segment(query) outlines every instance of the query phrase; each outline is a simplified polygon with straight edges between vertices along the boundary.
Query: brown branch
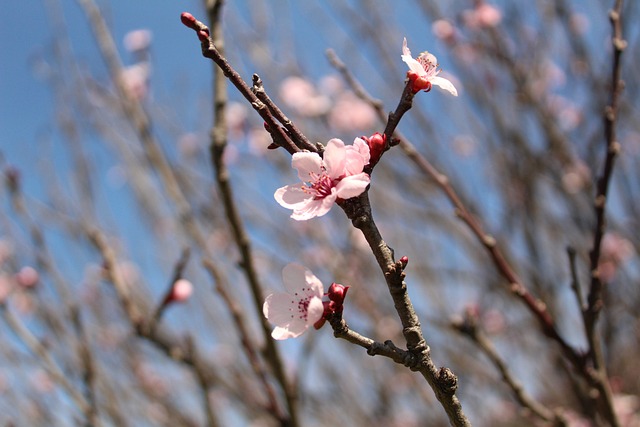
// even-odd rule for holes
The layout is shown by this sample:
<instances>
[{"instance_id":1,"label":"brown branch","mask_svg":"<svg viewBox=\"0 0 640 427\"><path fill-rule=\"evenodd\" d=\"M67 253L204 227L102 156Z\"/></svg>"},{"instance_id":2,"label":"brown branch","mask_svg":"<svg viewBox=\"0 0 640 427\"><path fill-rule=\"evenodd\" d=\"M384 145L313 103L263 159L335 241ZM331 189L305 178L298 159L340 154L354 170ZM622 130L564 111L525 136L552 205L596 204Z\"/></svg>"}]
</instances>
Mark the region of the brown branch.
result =
<instances>
[{"instance_id":1,"label":"brown branch","mask_svg":"<svg viewBox=\"0 0 640 427\"><path fill-rule=\"evenodd\" d=\"M420 372L429 384L438 400L445 410L452 426L471 426L455 393L457 389L457 377L447 368L437 369L430 356L430 349L423 336L421 325L408 294L403 269L406 264L394 260L393 250L383 240L374 221L367 191L360 196L343 201L340 205L355 228L361 230L370 247L385 278L389 292L393 300L395 309L402 323L402 332L407 344L408 357L405 364L412 370Z\"/></svg>"},{"instance_id":2,"label":"brown branch","mask_svg":"<svg viewBox=\"0 0 640 427\"><path fill-rule=\"evenodd\" d=\"M489 359L496 368L520 405L529 410L543 421L552 422L558 427L567 425L567 420L562 417L559 412L550 409L536 401L526 391L522 385L513 375L508 367L506 362L498 353L494 346L478 327L476 319L467 315L464 319L452 322L450 326L455 330L468 338L475 343L478 347Z\"/></svg>"},{"instance_id":3,"label":"brown branch","mask_svg":"<svg viewBox=\"0 0 640 427\"><path fill-rule=\"evenodd\" d=\"M504 256L494 237L485 232L480 222L466 207L449 181L448 177L435 168L429 161L420 154L412 143L396 129L393 134L393 140L398 142L399 146L407 157L416 165L421 172L434 181L451 202L454 207L456 214L470 229L489 254L496 268L509 285L510 291L523 302L536 318L544 334L559 343L564 355L586 376L584 355L569 345L560 334L556 327L554 322L544 303L529 292ZM341 74L357 95L375 109L379 119L384 122L386 118L383 105L380 101L375 99L364 90L360 84L353 85L357 82L345 64L330 50L327 54L331 63ZM388 135L387 141L391 140ZM407 89L405 85L405 93Z\"/></svg>"},{"instance_id":4,"label":"brown branch","mask_svg":"<svg viewBox=\"0 0 640 427\"><path fill-rule=\"evenodd\" d=\"M595 371L593 376L600 395L603 406L604 417L611 426L619 426L620 422L614 410L612 392L608 381L607 372L602 352L600 336L597 334L596 327L603 304L603 290L604 284L599 275L599 263L601 251L601 245L606 226L606 205L609 186L611 179L615 160L620 151L620 145L617 140L616 127L619 99L623 86L621 78L621 55L627 44L623 38L621 16L623 1L616 0L613 8L609 13L613 33L611 40L613 52L609 102L604 111L604 130L606 153L602 172L597 182L596 194L594 204L596 222L594 231L593 244L590 254L590 262L591 280L586 309L584 315L585 331Z\"/></svg>"},{"instance_id":5,"label":"brown branch","mask_svg":"<svg viewBox=\"0 0 640 427\"><path fill-rule=\"evenodd\" d=\"M57 364L49 352L46 346L30 331L24 325L10 310L5 302L0 302L0 315L15 334L35 356L37 356L46 372L51 376L52 380L63 388L87 419L95 419L93 416L93 408L80 392L69 382L65 374Z\"/></svg>"},{"instance_id":6,"label":"brown branch","mask_svg":"<svg viewBox=\"0 0 640 427\"><path fill-rule=\"evenodd\" d=\"M317 151L316 147L311 143L308 139L279 108L271 99L267 94L264 88L263 83L259 76L257 74L253 74L252 83L253 81L252 91L265 105L274 117L283 125L298 147L305 150L313 152Z\"/></svg>"},{"instance_id":7,"label":"brown branch","mask_svg":"<svg viewBox=\"0 0 640 427\"><path fill-rule=\"evenodd\" d=\"M267 107L251 90L236 70L230 65L226 59L220 52L209 35L210 31L208 27L188 13L183 13L181 19L184 25L194 30L201 42L202 55L214 61L224 75L238 90L251 105L258 114L262 117L270 131L278 132L279 138L274 138L274 142L282 145L288 152L292 154L301 150L295 144L273 116Z\"/></svg>"},{"instance_id":8,"label":"brown branch","mask_svg":"<svg viewBox=\"0 0 640 427\"><path fill-rule=\"evenodd\" d=\"M264 297L254 262L251 244L235 201L228 171L224 162L224 154L227 144L227 130L225 116L227 100L227 91L225 75L230 75L221 67L216 67L214 71L213 103L214 107L214 123L211 133L210 154L218 190L222 199L227 221L231 229L234 240L242 258L240 263L251 292L254 311L260 320L261 331L266 343L265 356L284 394L290 420L282 412L278 404L273 388L268 382L266 373L243 320L235 303L218 278L213 263L205 262L204 264L216 282L216 288L232 313L246 355L256 375L264 387L269 400L270 412L284 424L295 426L299 424L296 398L287 379L282 359L276 346L270 335L270 326L267 320L262 314L262 306ZM212 35L206 39L211 41L211 46L222 61L226 62L222 56L224 41L220 19L223 1L217 1L208 3L208 11L211 26L214 30ZM276 127L269 127L272 131ZM218 46L218 50L213 46Z\"/></svg>"}]
</instances>

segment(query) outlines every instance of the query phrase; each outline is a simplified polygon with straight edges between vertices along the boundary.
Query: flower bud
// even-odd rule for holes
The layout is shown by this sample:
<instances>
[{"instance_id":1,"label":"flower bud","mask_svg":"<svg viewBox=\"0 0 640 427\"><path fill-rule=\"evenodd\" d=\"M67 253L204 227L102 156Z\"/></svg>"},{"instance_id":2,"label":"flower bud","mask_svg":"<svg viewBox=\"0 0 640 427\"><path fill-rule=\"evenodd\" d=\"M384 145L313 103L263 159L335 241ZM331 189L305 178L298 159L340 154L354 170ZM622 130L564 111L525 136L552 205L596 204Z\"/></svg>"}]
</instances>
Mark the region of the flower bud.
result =
<instances>
[{"instance_id":1,"label":"flower bud","mask_svg":"<svg viewBox=\"0 0 640 427\"><path fill-rule=\"evenodd\" d=\"M350 287L335 283L332 283L328 290L327 295L330 300L335 303L336 308L341 308L347 292Z\"/></svg>"},{"instance_id":2,"label":"flower bud","mask_svg":"<svg viewBox=\"0 0 640 427\"><path fill-rule=\"evenodd\" d=\"M369 147L370 152L370 156L369 165L374 166L379 160L382 154L386 148L386 135L376 132L370 137L362 137L366 142Z\"/></svg>"},{"instance_id":3,"label":"flower bud","mask_svg":"<svg viewBox=\"0 0 640 427\"><path fill-rule=\"evenodd\" d=\"M30 266L26 266L21 268L19 272L14 276L18 284L24 287L29 288L34 287L39 281L39 274L37 270Z\"/></svg>"},{"instance_id":4,"label":"flower bud","mask_svg":"<svg viewBox=\"0 0 640 427\"><path fill-rule=\"evenodd\" d=\"M167 299L167 302L183 302L189 299L192 294L193 290L193 286L191 282L185 279L178 279L174 284Z\"/></svg>"},{"instance_id":5,"label":"flower bud","mask_svg":"<svg viewBox=\"0 0 640 427\"><path fill-rule=\"evenodd\" d=\"M191 14L187 12L183 12L181 15L181 22L186 26L193 29L196 29L196 21L195 17Z\"/></svg>"}]
</instances>

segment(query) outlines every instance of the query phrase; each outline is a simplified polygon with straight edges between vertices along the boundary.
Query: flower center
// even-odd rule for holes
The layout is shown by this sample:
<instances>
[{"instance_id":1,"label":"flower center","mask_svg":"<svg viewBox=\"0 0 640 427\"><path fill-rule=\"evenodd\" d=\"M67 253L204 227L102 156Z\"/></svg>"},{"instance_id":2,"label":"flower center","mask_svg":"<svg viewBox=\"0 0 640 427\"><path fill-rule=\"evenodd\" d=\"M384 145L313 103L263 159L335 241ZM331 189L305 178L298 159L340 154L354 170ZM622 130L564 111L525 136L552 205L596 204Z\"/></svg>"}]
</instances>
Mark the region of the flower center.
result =
<instances>
[{"instance_id":1,"label":"flower center","mask_svg":"<svg viewBox=\"0 0 640 427\"><path fill-rule=\"evenodd\" d=\"M297 305L296 309L291 310L295 311L297 308L298 318L306 322L308 317L308 309L310 302L310 296L305 296L297 301ZM293 296L299 297L300 293L296 292ZM306 287L302 289L303 295L307 289ZM295 313L293 313L292 318L294 317ZM295 301L295 300L291 302L293 303Z\"/></svg>"},{"instance_id":2,"label":"flower center","mask_svg":"<svg viewBox=\"0 0 640 427\"><path fill-rule=\"evenodd\" d=\"M335 185L331 178L323 171L320 175L314 173L310 173L311 180L307 185L303 185L302 188L303 191L313 196L314 200L318 200L323 199L331 194L331 190Z\"/></svg>"},{"instance_id":3,"label":"flower center","mask_svg":"<svg viewBox=\"0 0 640 427\"><path fill-rule=\"evenodd\" d=\"M437 64L435 56L426 51L418 56L417 60L428 74L437 74L436 70Z\"/></svg>"}]
</instances>

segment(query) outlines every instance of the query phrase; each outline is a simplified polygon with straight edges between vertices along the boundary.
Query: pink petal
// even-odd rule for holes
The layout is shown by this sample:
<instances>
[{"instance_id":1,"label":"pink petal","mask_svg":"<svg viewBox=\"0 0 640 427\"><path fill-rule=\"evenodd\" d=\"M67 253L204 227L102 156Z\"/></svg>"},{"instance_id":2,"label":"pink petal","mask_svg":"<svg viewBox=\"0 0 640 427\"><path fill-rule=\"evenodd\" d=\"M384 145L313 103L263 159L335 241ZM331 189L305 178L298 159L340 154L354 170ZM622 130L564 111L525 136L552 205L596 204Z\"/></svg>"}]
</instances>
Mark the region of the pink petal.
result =
<instances>
[{"instance_id":1,"label":"pink petal","mask_svg":"<svg viewBox=\"0 0 640 427\"><path fill-rule=\"evenodd\" d=\"M433 86L434 85L440 87L440 88L445 90L452 94L454 96L458 96L458 93L456 89L452 83L447 79L441 77L435 76L429 79Z\"/></svg>"},{"instance_id":2,"label":"pink petal","mask_svg":"<svg viewBox=\"0 0 640 427\"><path fill-rule=\"evenodd\" d=\"M301 181L305 182L312 181L311 174L320 175L322 171L321 167L322 165L322 160L317 153L303 152L293 153L292 160L292 167L298 171L298 175Z\"/></svg>"},{"instance_id":3,"label":"pink petal","mask_svg":"<svg viewBox=\"0 0 640 427\"><path fill-rule=\"evenodd\" d=\"M365 141L359 138L355 138L353 146L346 146L346 158L345 171L347 175L354 175L362 172L365 165L369 163L370 158L369 147Z\"/></svg>"},{"instance_id":4,"label":"pink petal","mask_svg":"<svg viewBox=\"0 0 640 427\"><path fill-rule=\"evenodd\" d=\"M323 157L324 164L326 165L327 173L332 179L336 179L342 176L344 173L346 158L346 150L344 142L336 138L332 138L327 144Z\"/></svg>"},{"instance_id":5,"label":"pink petal","mask_svg":"<svg viewBox=\"0 0 640 427\"><path fill-rule=\"evenodd\" d=\"M275 200L282 206L288 209L298 209L302 207L312 200L312 196L308 193L303 191L301 183L296 185L289 185L279 188L274 194Z\"/></svg>"},{"instance_id":6,"label":"pink petal","mask_svg":"<svg viewBox=\"0 0 640 427\"><path fill-rule=\"evenodd\" d=\"M364 172L359 174L347 177L341 180L336 187L337 196L343 199L347 199L358 196L363 193L370 182L370 176Z\"/></svg>"}]
</instances>

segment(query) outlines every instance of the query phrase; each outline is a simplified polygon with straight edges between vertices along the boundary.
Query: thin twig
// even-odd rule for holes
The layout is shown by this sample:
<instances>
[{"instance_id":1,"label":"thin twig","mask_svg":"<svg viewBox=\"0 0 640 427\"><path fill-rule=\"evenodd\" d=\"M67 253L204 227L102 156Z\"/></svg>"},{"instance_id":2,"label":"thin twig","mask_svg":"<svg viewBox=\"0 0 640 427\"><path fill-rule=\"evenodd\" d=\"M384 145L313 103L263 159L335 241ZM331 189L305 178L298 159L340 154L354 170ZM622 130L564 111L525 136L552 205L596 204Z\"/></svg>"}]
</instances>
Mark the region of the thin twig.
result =
<instances>
[{"instance_id":1,"label":"thin twig","mask_svg":"<svg viewBox=\"0 0 640 427\"><path fill-rule=\"evenodd\" d=\"M88 420L92 417L93 409L81 393L68 381L66 376L57 364L47 349L36 336L31 333L10 310L6 303L2 302L0 305L0 314L9 327L34 355L36 355L42 363L44 368L51 378L65 390L72 400Z\"/></svg>"},{"instance_id":2,"label":"thin twig","mask_svg":"<svg viewBox=\"0 0 640 427\"><path fill-rule=\"evenodd\" d=\"M213 60L226 77L249 102L254 109L263 119L271 132L276 132L280 135L274 142L281 144L288 152L292 154L301 150L294 143L284 129L280 126L267 107L252 91L239 74L228 62L218 49L209 35L210 31L206 25L194 18L191 14L183 13L181 22L196 32L201 42L202 54L205 57Z\"/></svg>"},{"instance_id":3,"label":"thin twig","mask_svg":"<svg viewBox=\"0 0 640 427\"><path fill-rule=\"evenodd\" d=\"M263 293L256 269L250 241L235 201L228 171L224 162L224 154L227 144L227 129L225 117L227 100L227 92L225 75L229 75L222 67L216 67L214 71L214 92L213 96L214 114L214 124L211 133L210 154L218 190L222 199L227 221L231 229L234 241L241 255L241 265L250 288L255 312L260 320L261 328L266 344L265 355L283 392L292 427L299 425L296 399L288 382L282 360L274 341L270 337L270 326L266 318L262 315ZM226 302L234 317L245 352L256 374L265 388L273 414L283 422L286 418L279 407L274 391L267 381L267 375L257 356L257 352L245 326L241 316L237 316L237 306L233 301L220 280L215 280L218 291ZM223 1L217 1L208 3L208 11L211 26L214 30L209 40L221 50L214 50L226 64L223 55L224 41L220 19ZM212 263L205 261L204 265L214 278L218 279Z\"/></svg>"},{"instance_id":4,"label":"thin twig","mask_svg":"<svg viewBox=\"0 0 640 427\"><path fill-rule=\"evenodd\" d=\"M457 389L457 377L447 368L437 369L430 356L430 349L423 335L421 325L408 294L405 281L404 264L394 260L393 249L388 246L382 238L374 221L367 191L359 196L343 201L340 205L355 228L361 230L373 253L384 276L395 307L403 327L402 332L407 344L407 350L410 356L405 363L411 370L420 372L430 385L435 395L445 410L452 426L471 426L455 393Z\"/></svg>"},{"instance_id":5,"label":"thin twig","mask_svg":"<svg viewBox=\"0 0 640 427\"><path fill-rule=\"evenodd\" d=\"M393 137L386 140L398 141L398 145L404 153L417 167L423 173L437 184L453 205L457 216L466 224L490 255L497 270L507 281L510 291L522 301L535 316L544 334L558 343L566 357L581 371L585 372L585 357L566 342L557 329L553 320L545 304L529 292L504 256L495 238L484 230L480 222L467 208L450 183L448 177L435 168L429 161L420 154L412 143L398 131L394 130ZM368 103L375 109L379 119L383 122L387 119L382 103L369 95L360 84L352 85L357 81L346 66L333 51L329 51L327 54L332 65L341 73L356 95ZM394 122L390 120L387 125Z\"/></svg>"},{"instance_id":6,"label":"thin twig","mask_svg":"<svg viewBox=\"0 0 640 427\"><path fill-rule=\"evenodd\" d=\"M263 102L275 118L283 125L298 147L302 149L314 152L316 148L309 140L280 109L271 99L266 92L262 81L257 74L253 74L252 83L253 81L252 89L253 93L257 96L259 100Z\"/></svg>"},{"instance_id":7,"label":"thin twig","mask_svg":"<svg viewBox=\"0 0 640 427\"><path fill-rule=\"evenodd\" d=\"M604 416L611 426L619 426L620 422L614 410L612 392L607 378L607 372L602 353L600 336L597 334L596 327L603 304L603 282L600 277L599 266L602 240L605 232L606 224L606 205L609 186L611 179L615 160L621 149L616 134L616 123L620 93L624 87L621 78L621 55L627 44L623 38L621 17L623 0L616 0L613 8L609 13L613 33L611 40L613 51L610 96L609 102L604 111L604 130L606 153L602 172L598 180L594 205L596 221L590 259L591 282L587 302L587 306L584 313L585 331L594 368L596 372L594 378L604 406Z\"/></svg>"},{"instance_id":8,"label":"thin twig","mask_svg":"<svg viewBox=\"0 0 640 427\"><path fill-rule=\"evenodd\" d=\"M477 325L477 321L469 316L465 316L464 320L451 323L451 327L456 331L471 339L489 359L500 373L504 381L512 391L516 399L521 406L528 409L535 415L544 421L551 422L553 421L555 426L567 426L567 421L557 412L555 412L538 402L531 396L526 391L522 385L513 375L508 367L506 362L498 353L494 346L482 332Z\"/></svg>"}]
</instances>

